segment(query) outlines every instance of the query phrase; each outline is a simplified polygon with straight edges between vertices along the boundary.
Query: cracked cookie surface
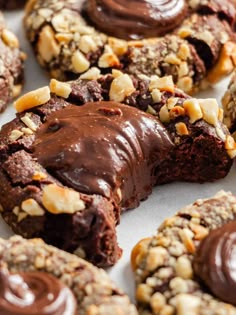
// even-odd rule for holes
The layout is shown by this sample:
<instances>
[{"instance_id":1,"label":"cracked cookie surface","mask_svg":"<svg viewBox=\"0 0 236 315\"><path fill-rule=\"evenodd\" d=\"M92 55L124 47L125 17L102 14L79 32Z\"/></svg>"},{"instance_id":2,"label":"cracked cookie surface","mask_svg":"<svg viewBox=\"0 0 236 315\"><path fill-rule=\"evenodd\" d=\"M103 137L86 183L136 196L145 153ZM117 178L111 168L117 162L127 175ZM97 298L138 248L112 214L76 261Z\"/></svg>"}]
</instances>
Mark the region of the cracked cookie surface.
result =
<instances>
[{"instance_id":1,"label":"cracked cookie surface","mask_svg":"<svg viewBox=\"0 0 236 315\"><path fill-rule=\"evenodd\" d=\"M213 181L226 176L232 164L232 158L236 155L235 144L227 129L222 123L222 112L214 99L194 99L175 87L171 77L155 77L149 78L145 76L134 77L115 70L112 75L101 75L98 68L92 68L78 80L64 83L53 79L49 86L28 93L14 103L18 113L16 119L2 127L0 135L0 144L1 160L0 177L2 216L15 232L26 237L41 237L48 242L84 257L98 265L105 266L114 264L120 257L121 251L117 243L115 227L119 222L121 211L135 207L150 194L153 186L177 180L197 182Z\"/></svg>"},{"instance_id":2,"label":"cracked cookie surface","mask_svg":"<svg viewBox=\"0 0 236 315\"><path fill-rule=\"evenodd\" d=\"M233 250L228 252L229 246L234 249L235 229L236 197L229 193L222 191L211 198L198 200L177 212L175 216L166 219L153 237L142 240L134 247L131 258L136 280L136 296L139 314L168 314L185 315L190 314L194 315L217 314L236 314L235 300L229 292L234 292L234 286L232 258Z\"/></svg>"},{"instance_id":3,"label":"cracked cookie surface","mask_svg":"<svg viewBox=\"0 0 236 315\"><path fill-rule=\"evenodd\" d=\"M135 7L136 1L129 1L129 6L120 0L118 5L112 1L101 1L97 4L100 9L96 10L95 1L72 0L68 1L42 0L30 0L26 8L25 27L27 36L33 47L39 63L49 72L51 76L61 80L73 79L93 66L97 66L105 73L109 72L113 67L131 74L144 73L148 75L172 75L177 86L188 93L193 93L219 80L232 71L235 65L236 48L235 43L234 27L236 14L235 8L231 2L225 0L220 2L216 0L178 1L178 5L173 5L174 1L161 2L157 7L154 1L149 2L148 7L154 10L145 14ZM149 38L134 40L119 39L119 34L128 34L127 30L122 31L122 27L127 24L129 29L137 30L140 23L136 23L137 14L139 18L146 19L161 16L175 16L175 8L182 10L181 18L177 17L170 24L174 29L161 37L150 34ZM99 26L95 28L91 16L96 15L95 20L103 13L113 21L116 17L120 25L113 29L119 33L109 36L102 28L103 32L99 31ZM138 1L138 6L146 12L146 1ZM105 23L104 21L98 25L106 25L108 31L113 23ZM149 26L155 25L154 21L149 21L144 29L147 30ZM154 27L156 31L164 27ZM131 28L133 21L136 26ZM161 15L157 13L163 9ZM179 25L175 25L178 21Z\"/></svg>"}]
</instances>

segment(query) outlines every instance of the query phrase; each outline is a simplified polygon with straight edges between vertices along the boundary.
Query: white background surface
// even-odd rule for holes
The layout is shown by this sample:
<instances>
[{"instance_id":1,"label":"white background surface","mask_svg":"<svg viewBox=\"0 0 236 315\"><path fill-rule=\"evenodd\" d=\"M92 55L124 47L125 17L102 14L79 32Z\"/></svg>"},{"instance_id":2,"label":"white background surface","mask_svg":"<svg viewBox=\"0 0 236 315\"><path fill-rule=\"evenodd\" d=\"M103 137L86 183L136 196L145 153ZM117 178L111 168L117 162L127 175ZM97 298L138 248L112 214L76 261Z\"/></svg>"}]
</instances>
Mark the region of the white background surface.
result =
<instances>
[{"instance_id":1,"label":"white background surface","mask_svg":"<svg viewBox=\"0 0 236 315\"><path fill-rule=\"evenodd\" d=\"M140 239L151 235L155 233L156 229L166 217L173 215L178 209L194 201L198 198L203 198L210 197L218 191L222 189L236 193L236 169L234 164L231 170L227 177L214 183L199 184L183 183L176 183L160 186L155 188L152 194L147 201L141 203L140 207L134 210L129 211L122 216L120 224L118 228L118 237L119 243L123 251L122 257L116 265L108 270L112 278L117 285L129 294L134 302L134 281L129 261L131 249ZM30 47L25 38L22 23L23 12L19 11L4 14L9 28L15 32L19 39L21 44L22 50L27 53L28 57L25 67L26 82L24 92L29 91L48 84L49 80L47 76L37 63L34 57ZM216 97L219 102L227 86L228 78L215 87L197 96L204 97ZM0 126L14 117L14 109L10 105L6 112L0 116ZM0 218L0 236L6 237L13 234Z\"/></svg>"}]
</instances>

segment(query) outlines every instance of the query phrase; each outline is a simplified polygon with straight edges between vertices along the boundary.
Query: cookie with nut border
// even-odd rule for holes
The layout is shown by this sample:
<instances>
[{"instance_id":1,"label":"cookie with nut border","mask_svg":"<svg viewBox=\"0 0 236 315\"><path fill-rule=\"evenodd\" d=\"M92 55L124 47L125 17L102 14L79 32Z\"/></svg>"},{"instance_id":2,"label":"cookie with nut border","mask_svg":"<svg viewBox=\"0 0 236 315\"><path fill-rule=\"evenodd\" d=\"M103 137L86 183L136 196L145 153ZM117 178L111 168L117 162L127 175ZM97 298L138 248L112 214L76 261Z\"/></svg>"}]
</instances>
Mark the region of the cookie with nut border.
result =
<instances>
[{"instance_id":1,"label":"cookie with nut border","mask_svg":"<svg viewBox=\"0 0 236 315\"><path fill-rule=\"evenodd\" d=\"M157 3L153 1L131 1L119 0L119 6L116 1L76 0L67 1L41 0L30 0L27 5L24 23L27 36L32 45L39 63L49 72L52 77L62 80L73 79L93 66L99 67L105 74L114 67L130 74L143 73L147 75L172 75L177 86L188 93L192 93L209 85L216 82L234 69L236 51L234 29L236 11L231 1L224 0L223 3L216 0L206 1L202 0L192 1L172 1Z\"/></svg>"},{"instance_id":2,"label":"cookie with nut border","mask_svg":"<svg viewBox=\"0 0 236 315\"><path fill-rule=\"evenodd\" d=\"M112 75L101 75L98 68L92 68L78 80L65 83L52 79L50 85L28 93L14 102L18 113L16 118L2 127L0 134L0 156L1 160L0 173L0 203L2 207L2 216L15 232L29 238L37 236L42 238L47 242L84 257L96 264L102 266L112 265L119 259L121 252L117 242L115 227L119 223L121 212L135 207L152 192L152 186L178 180L196 182L214 181L227 175L236 152L234 141L226 128L222 123L222 112L215 99L194 99L175 87L171 77L134 77L114 70Z\"/></svg>"},{"instance_id":3,"label":"cookie with nut border","mask_svg":"<svg viewBox=\"0 0 236 315\"><path fill-rule=\"evenodd\" d=\"M17 314L48 315L74 315L78 314L85 315L91 314L104 315L113 314L126 315L137 315L136 309L127 296L119 289L114 284L110 279L104 270L95 267L82 259L51 246L46 245L42 240L38 239L27 240L18 236L14 236L7 240L0 239L0 281L1 285L0 296L0 310L2 314L17 315Z\"/></svg>"},{"instance_id":4,"label":"cookie with nut border","mask_svg":"<svg viewBox=\"0 0 236 315\"><path fill-rule=\"evenodd\" d=\"M195 314L216 314L220 313L235 314L236 310L235 297L235 284L233 261L235 242L235 215L236 197L229 192L220 191L214 196L208 199L200 199L178 211L176 215L165 220L159 228L155 236L141 240L133 249L131 259L136 281L136 296L139 314L175 314L180 315Z\"/></svg>"},{"instance_id":5,"label":"cookie with nut border","mask_svg":"<svg viewBox=\"0 0 236 315\"><path fill-rule=\"evenodd\" d=\"M19 95L22 89L24 78L24 61L26 57L24 53L20 51L19 46L19 42L17 38L7 27L5 23L4 18L0 11L0 65L1 63L0 70L0 112L4 111L6 107L13 99Z\"/></svg>"}]
</instances>

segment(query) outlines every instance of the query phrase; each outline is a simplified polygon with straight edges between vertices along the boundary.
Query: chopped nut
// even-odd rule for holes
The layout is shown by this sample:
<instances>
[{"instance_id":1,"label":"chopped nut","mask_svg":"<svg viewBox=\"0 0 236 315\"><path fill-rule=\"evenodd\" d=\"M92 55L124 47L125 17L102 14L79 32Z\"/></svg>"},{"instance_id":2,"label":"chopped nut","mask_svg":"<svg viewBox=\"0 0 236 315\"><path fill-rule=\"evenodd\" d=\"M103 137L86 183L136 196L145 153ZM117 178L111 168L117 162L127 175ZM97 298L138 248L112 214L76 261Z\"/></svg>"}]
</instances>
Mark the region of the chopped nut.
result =
<instances>
[{"instance_id":1,"label":"chopped nut","mask_svg":"<svg viewBox=\"0 0 236 315\"><path fill-rule=\"evenodd\" d=\"M185 123L181 122L179 122L175 124L176 131L178 135L182 136L183 135L188 135L189 133L188 129Z\"/></svg>"},{"instance_id":2,"label":"chopped nut","mask_svg":"<svg viewBox=\"0 0 236 315\"><path fill-rule=\"evenodd\" d=\"M179 67L178 70L178 75L180 78L186 76L188 74L189 70L187 62L182 62Z\"/></svg>"},{"instance_id":3,"label":"chopped nut","mask_svg":"<svg viewBox=\"0 0 236 315\"><path fill-rule=\"evenodd\" d=\"M87 80L96 80L100 77L101 73L100 69L97 68L97 67L93 67L91 68L80 76L80 79Z\"/></svg>"},{"instance_id":4,"label":"chopped nut","mask_svg":"<svg viewBox=\"0 0 236 315\"><path fill-rule=\"evenodd\" d=\"M43 189L42 203L47 210L53 214L68 213L72 214L78 211L84 210L85 206L84 202L80 199L80 194L77 192L71 189L65 187L61 187L55 184L49 184L51 185L46 185Z\"/></svg>"},{"instance_id":5,"label":"chopped nut","mask_svg":"<svg viewBox=\"0 0 236 315\"><path fill-rule=\"evenodd\" d=\"M34 264L37 269L40 269L45 267L45 257L40 255L36 256L35 259Z\"/></svg>"},{"instance_id":6,"label":"chopped nut","mask_svg":"<svg viewBox=\"0 0 236 315\"><path fill-rule=\"evenodd\" d=\"M138 242L133 249L131 255L131 263L133 270L135 270L139 264L139 263L144 255L145 254L146 254L148 247L149 242L150 244L150 238L145 238Z\"/></svg>"},{"instance_id":7,"label":"chopped nut","mask_svg":"<svg viewBox=\"0 0 236 315\"><path fill-rule=\"evenodd\" d=\"M30 129L33 131L36 131L37 130L37 126L33 121L31 118L31 114L30 113L26 113L25 116L21 117L21 121Z\"/></svg>"},{"instance_id":8,"label":"chopped nut","mask_svg":"<svg viewBox=\"0 0 236 315\"><path fill-rule=\"evenodd\" d=\"M151 297L152 291L151 287L147 286L149 285L143 284L139 284L136 291L136 299L140 302L145 303L149 303Z\"/></svg>"},{"instance_id":9,"label":"chopped nut","mask_svg":"<svg viewBox=\"0 0 236 315\"><path fill-rule=\"evenodd\" d=\"M181 60L173 53L171 53L165 57L164 62L175 65L179 65L181 64Z\"/></svg>"},{"instance_id":10,"label":"chopped nut","mask_svg":"<svg viewBox=\"0 0 236 315\"><path fill-rule=\"evenodd\" d=\"M190 57L190 49L188 45L186 44L181 44L177 53L177 56L182 60L187 60L188 57Z\"/></svg>"},{"instance_id":11,"label":"chopped nut","mask_svg":"<svg viewBox=\"0 0 236 315\"><path fill-rule=\"evenodd\" d=\"M220 125L221 124L217 124L216 128L215 129L218 137L224 142L226 141L226 136L223 130Z\"/></svg>"},{"instance_id":12,"label":"chopped nut","mask_svg":"<svg viewBox=\"0 0 236 315\"><path fill-rule=\"evenodd\" d=\"M196 252L195 251L196 249L191 236L192 236L193 233L188 229L184 228L184 229L179 231L179 233L180 237L188 252L192 254Z\"/></svg>"},{"instance_id":13,"label":"chopped nut","mask_svg":"<svg viewBox=\"0 0 236 315\"><path fill-rule=\"evenodd\" d=\"M179 79L177 83L177 87L181 89L185 92L190 94L192 93L193 85L193 81L191 77L185 76L187 77L183 77Z\"/></svg>"},{"instance_id":14,"label":"chopped nut","mask_svg":"<svg viewBox=\"0 0 236 315\"><path fill-rule=\"evenodd\" d=\"M149 86L149 90L152 91L154 89L159 89L161 91L165 91L174 92L174 85L173 81L172 76L167 76L159 78L160 77L154 76L150 78L152 79L151 80Z\"/></svg>"},{"instance_id":15,"label":"chopped nut","mask_svg":"<svg viewBox=\"0 0 236 315\"><path fill-rule=\"evenodd\" d=\"M32 180L39 181L43 179L47 178L47 174L46 174L42 172L35 172L33 176L32 175Z\"/></svg>"},{"instance_id":16,"label":"chopped nut","mask_svg":"<svg viewBox=\"0 0 236 315\"><path fill-rule=\"evenodd\" d=\"M82 73L86 71L90 67L90 63L82 53L78 50L77 51L76 50L72 56L72 64L74 71L76 71L78 73Z\"/></svg>"},{"instance_id":17,"label":"chopped nut","mask_svg":"<svg viewBox=\"0 0 236 315\"><path fill-rule=\"evenodd\" d=\"M25 128L25 127L20 130L26 135L31 135L35 133L29 128Z\"/></svg>"},{"instance_id":18,"label":"chopped nut","mask_svg":"<svg viewBox=\"0 0 236 315\"><path fill-rule=\"evenodd\" d=\"M108 43L114 53L118 56L124 55L126 52L128 48L128 44L127 41L111 37L108 38Z\"/></svg>"},{"instance_id":19,"label":"chopped nut","mask_svg":"<svg viewBox=\"0 0 236 315\"><path fill-rule=\"evenodd\" d=\"M162 106L159 113L159 117L161 121L161 122L166 123L170 122L170 117L169 112L166 105L165 105L163 106Z\"/></svg>"},{"instance_id":20,"label":"chopped nut","mask_svg":"<svg viewBox=\"0 0 236 315\"><path fill-rule=\"evenodd\" d=\"M225 145L225 149L227 150L231 150L236 149L236 144L233 137L231 135L227 135L226 138Z\"/></svg>"},{"instance_id":21,"label":"chopped nut","mask_svg":"<svg viewBox=\"0 0 236 315\"><path fill-rule=\"evenodd\" d=\"M58 81L55 79L51 79L50 84L50 90L51 92L56 94L56 95L64 98L67 99L72 91L71 85L65 82L62 82Z\"/></svg>"},{"instance_id":22,"label":"chopped nut","mask_svg":"<svg viewBox=\"0 0 236 315\"><path fill-rule=\"evenodd\" d=\"M60 52L60 47L57 42L55 38L55 35L53 29L49 26L48 25L44 27L40 33L38 43L38 51L42 59L47 62L50 62L53 58L54 57L58 56Z\"/></svg>"},{"instance_id":23,"label":"chopped nut","mask_svg":"<svg viewBox=\"0 0 236 315\"><path fill-rule=\"evenodd\" d=\"M170 110L175 107L179 99L175 97L171 97L167 99L167 106L168 110Z\"/></svg>"},{"instance_id":24,"label":"chopped nut","mask_svg":"<svg viewBox=\"0 0 236 315\"><path fill-rule=\"evenodd\" d=\"M233 150L227 150L227 153L230 157L232 159L236 157L236 149L231 149Z\"/></svg>"},{"instance_id":25,"label":"chopped nut","mask_svg":"<svg viewBox=\"0 0 236 315\"><path fill-rule=\"evenodd\" d=\"M13 142L19 139L23 134L24 133L19 130L15 129L16 130L12 130L9 136L9 140Z\"/></svg>"},{"instance_id":26,"label":"chopped nut","mask_svg":"<svg viewBox=\"0 0 236 315\"><path fill-rule=\"evenodd\" d=\"M18 216L20 212L20 210L19 206L15 206L12 211L16 216Z\"/></svg>"},{"instance_id":27,"label":"chopped nut","mask_svg":"<svg viewBox=\"0 0 236 315\"><path fill-rule=\"evenodd\" d=\"M148 105L148 107L146 111L148 113L155 116L157 115L157 112L156 111L152 106Z\"/></svg>"},{"instance_id":28,"label":"chopped nut","mask_svg":"<svg viewBox=\"0 0 236 315\"><path fill-rule=\"evenodd\" d=\"M18 215L17 221L18 223L24 220L28 215L26 212L20 212Z\"/></svg>"},{"instance_id":29,"label":"chopped nut","mask_svg":"<svg viewBox=\"0 0 236 315\"><path fill-rule=\"evenodd\" d=\"M192 223L191 221L190 226L191 230L193 231L195 235L194 234L194 239L199 240L201 240L207 236L209 232L206 228L198 224Z\"/></svg>"},{"instance_id":30,"label":"chopped nut","mask_svg":"<svg viewBox=\"0 0 236 315\"><path fill-rule=\"evenodd\" d=\"M22 202L21 206L22 210L28 214L28 215L33 216L43 216L45 212L44 210L34 199L30 198Z\"/></svg>"},{"instance_id":31,"label":"chopped nut","mask_svg":"<svg viewBox=\"0 0 236 315\"><path fill-rule=\"evenodd\" d=\"M16 36L10 31L6 29L3 29L2 34L2 38L5 44L10 47L13 48L19 48L19 42Z\"/></svg>"},{"instance_id":32,"label":"chopped nut","mask_svg":"<svg viewBox=\"0 0 236 315\"><path fill-rule=\"evenodd\" d=\"M158 292L157 292L153 294L151 298L150 303L152 310L155 315L158 315L160 311L163 307L165 304L166 306L166 299L164 295Z\"/></svg>"},{"instance_id":33,"label":"chopped nut","mask_svg":"<svg viewBox=\"0 0 236 315\"><path fill-rule=\"evenodd\" d=\"M184 38L190 36L192 34L192 30L190 28L183 26L185 27L181 27L178 31L178 36L179 34L180 38Z\"/></svg>"},{"instance_id":34,"label":"chopped nut","mask_svg":"<svg viewBox=\"0 0 236 315\"><path fill-rule=\"evenodd\" d=\"M30 92L24 95L17 100L14 104L15 107L18 112L22 112L26 110L43 104L50 100L50 91L49 87L44 87Z\"/></svg>"},{"instance_id":35,"label":"chopped nut","mask_svg":"<svg viewBox=\"0 0 236 315\"><path fill-rule=\"evenodd\" d=\"M105 48L105 51L101 56L98 61L98 66L101 68L118 67L120 64L120 62L118 58L114 53L113 51Z\"/></svg>"},{"instance_id":36,"label":"chopped nut","mask_svg":"<svg viewBox=\"0 0 236 315\"><path fill-rule=\"evenodd\" d=\"M55 37L57 41L64 44L68 44L71 40L72 42L73 36L72 34L64 33L58 33L54 35L56 36Z\"/></svg>"},{"instance_id":37,"label":"chopped nut","mask_svg":"<svg viewBox=\"0 0 236 315\"><path fill-rule=\"evenodd\" d=\"M147 270L152 271L159 267L163 265L165 261L168 256L168 253L166 249L162 247L158 246L159 247L154 247L149 250L147 257L146 266Z\"/></svg>"},{"instance_id":38,"label":"chopped nut","mask_svg":"<svg viewBox=\"0 0 236 315\"><path fill-rule=\"evenodd\" d=\"M114 79L111 85L109 94L110 100L117 102L122 102L128 96L132 94L135 90L132 80L128 75L129 74L122 74L122 75Z\"/></svg>"},{"instance_id":39,"label":"chopped nut","mask_svg":"<svg viewBox=\"0 0 236 315\"><path fill-rule=\"evenodd\" d=\"M81 36L79 43L79 48L82 52L86 54L92 51L95 51L97 48L97 46L93 39L91 35L85 35Z\"/></svg>"},{"instance_id":40,"label":"chopped nut","mask_svg":"<svg viewBox=\"0 0 236 315\"><path fill-rule=\"evenodd\" d=\"M202 118L203 116L200 105L199 104L197 99L186 99L183 104L183 109L184 107L186 114L189 116L190 120L189 118L190 123L193 123Z\"/></svg>"},{"instance_id":41,"label":"chopped nut","mask_svg":"<svg viewBox=\"0 0 236 315\"><path fill-rule=\"evenodd\" d=\"M210 99L202 99L204 100L199 99L199 104L201 108L203 116L203 119L208 123L214 126L216 126L218 122L218 110L219 108L216 99L212 99L208 98Z\"/></svg>"},{"instance_id":42,"label":"chopped nut","mask_svg":"<svg viewBox=\"0 0 236 315\"><path fill-rule=\"evenodd\" d=\"M228 41L223 46L220 53L220 56L217 63L209 73L207 77L208 81L213 84L217 83L218 81L229 74L233 70L236 65L235 63L236 57L236 45L234 42Z\"/></svg>"},{"instance_id":43,"label":"chopped nut","mask_svg":"<svg viewBox=\"0 0 236 315\"><path fill-rule=\"evenodd\" d=\"M193 275L193 271L192 266L190 260L186 257L184 256L180 256L179 258L178 256L175 267L176 275L184 279L191 279Z\"/></svg>"},{"instance_id":44,"label":"chopped nut","mask_svg":"<svg viewBox=\"0 0 236 315\"><path fill-rule=\"evenodd\" d=\"M169 113L170 117L170 119L174 120L175 119L180 116L185 116L185 109L182 107L180 106L176 106L172 108Z\"/></svg>"},{"instance_id":45,"label":"chopped nut","mask_svg":"<svg viewBox=\"0 0 236 315\"><path fill-rule=\"evenodd\" d=\"M176 298L177 315L198 315L199 313L200 302L200 298L189 294L178 294Z\"/></svg>"},{"instance_id":46,"label":"chopped nut","mask_svg":"<svg viewBox=\"0 0 236 315\"><path fill-rule=\"evenodd\" d=\"M179 277L176 277L170 280L170 284L169 285L171 289L172 289L175 294L186 293L188 292L188 289L187 282L183 279Z\"/></svg>"},{"instance_id":47,"label":"chopped nut","mask_svg":"<svg viewBox=\"0 0 236 315\"><path fill-rule=\"evenodd\" d=\"M156 88L152 90L151 93L152 99L154 103L159 103L161 100L162 94L159 89Z\"/></svg>"},{"instance_id":48,"label":"chopped nut","mask_svg":"<svg viewBox=\"0 0 236 315\"><path fill-rule=\"evenodd\" d=\"M123 75L123 72L119 70L115 69L112 69L112 74L113 78L116 78Z\"/></svg>"}]
</instances>

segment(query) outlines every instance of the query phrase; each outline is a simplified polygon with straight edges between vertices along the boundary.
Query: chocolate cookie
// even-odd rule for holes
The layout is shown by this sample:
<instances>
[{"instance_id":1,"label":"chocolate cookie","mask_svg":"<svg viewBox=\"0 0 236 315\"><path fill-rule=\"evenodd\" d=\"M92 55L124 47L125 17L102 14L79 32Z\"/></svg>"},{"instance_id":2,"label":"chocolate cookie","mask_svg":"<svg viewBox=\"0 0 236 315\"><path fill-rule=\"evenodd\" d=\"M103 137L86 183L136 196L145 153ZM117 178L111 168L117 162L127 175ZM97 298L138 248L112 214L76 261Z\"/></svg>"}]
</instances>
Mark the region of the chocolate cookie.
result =
<instances>
[{"instance_id":1,"label":"chocolate cookie","mask_svg":"<svg viewBox=\"0 0 236 315\"><path fill-rule=\"evenodd\" d=\"M27 0L0 0L0 9L5 10L11 10L16 9L23 8Z\"/></svg>"},{"instance_id":2,"label":"chocolate cookie","mask_svg":"<svg viewBox=\"0 0 236 315\"><path fill-rule=\"evenodd\" d=\"M73 79L93 66L99 67L105 73L110 72L111 68L117 68L127 73L134 74L140 73L148 75L172 75L177 86L188 93L192 93L212 83L216 82L233 70L235 63L236 49L234 29L236 10L230 0L219 1L215 0L178 1L174 0L165 2L147 1L125 0L114 1L78 0L67 1L61 0L30 0L26 8L25 27L27 36L33 47L38 60L43 67L47 69L51 76L61 80Z\"/></svg>"},{"instance_id":3,"label":"chocolate cookie","mask_svg":"<svg viewBox=\"0 0 236 315\"><path fill-rule=\"evenodd\" d=\"M41 239L36 239L26 240L18 236L14 236L7 240L0 239L0 310L1 314L16 315L20 314L47 315L138 315L135 306L131 304L129 298L114 285L104 270L95 267L82 259L47 245Z\"/></svg>"},{"instance_id":4,"label":"chocolate cookie","mask_svg":"<svg viewBox=\"0 0 236 315\"><path fill-rule=\"evenodd\" d=\"M78 80L65 83L52 79L50 86L29 93L17 100L15 106L19 113L13 121L3 126L0 135L0 203L2 207L2 216L15 232L26 237L41 237L47 242L82 256L100 266L112 265L120 258L121 251L117 243L115 228L120 219L121 211L136 207L140 201L147 198L154 185L180 180L196 182L212 181L226 176L232 164L232 158L236 155L235 142L222 122L222 112L214 99L193 99L180 90L175 88L171 77L133 77L115 70L112 75L100 75L98 68L92 68Z\"/></svg>"},{"instance_id":5,"label":"chocolate cookie","mask_svg":"<svg viewBox=\"0 0 236 315\"><path fill-rule=\"evenodd\" d=\"M236 197L229 193L222 191L210 199L200 200L182 209L174 216L168 219L160 226L156 235L151 238L140 241L132 251L132 263L135 274L137 288L136 293L139 314L179 314L183 315L224 314L236 314L236 308L235 291L236 287L234 262L235 264L236 224L235 217Z\"/></svg>"},{"instance_id":6,"label":"chocolate cookie","mask_svg":"<svg viewBox=\"0 0 236 315\"><path fill-rule=\"evenodd\" d=\"M24 79L23 70L23 62L26 56L20 51L18 39L16 37L11 31L7 29L2 13L0 11L0 113L6 108L7 104L20 94L22 87Z\"/></svg>"}]
</instances>

